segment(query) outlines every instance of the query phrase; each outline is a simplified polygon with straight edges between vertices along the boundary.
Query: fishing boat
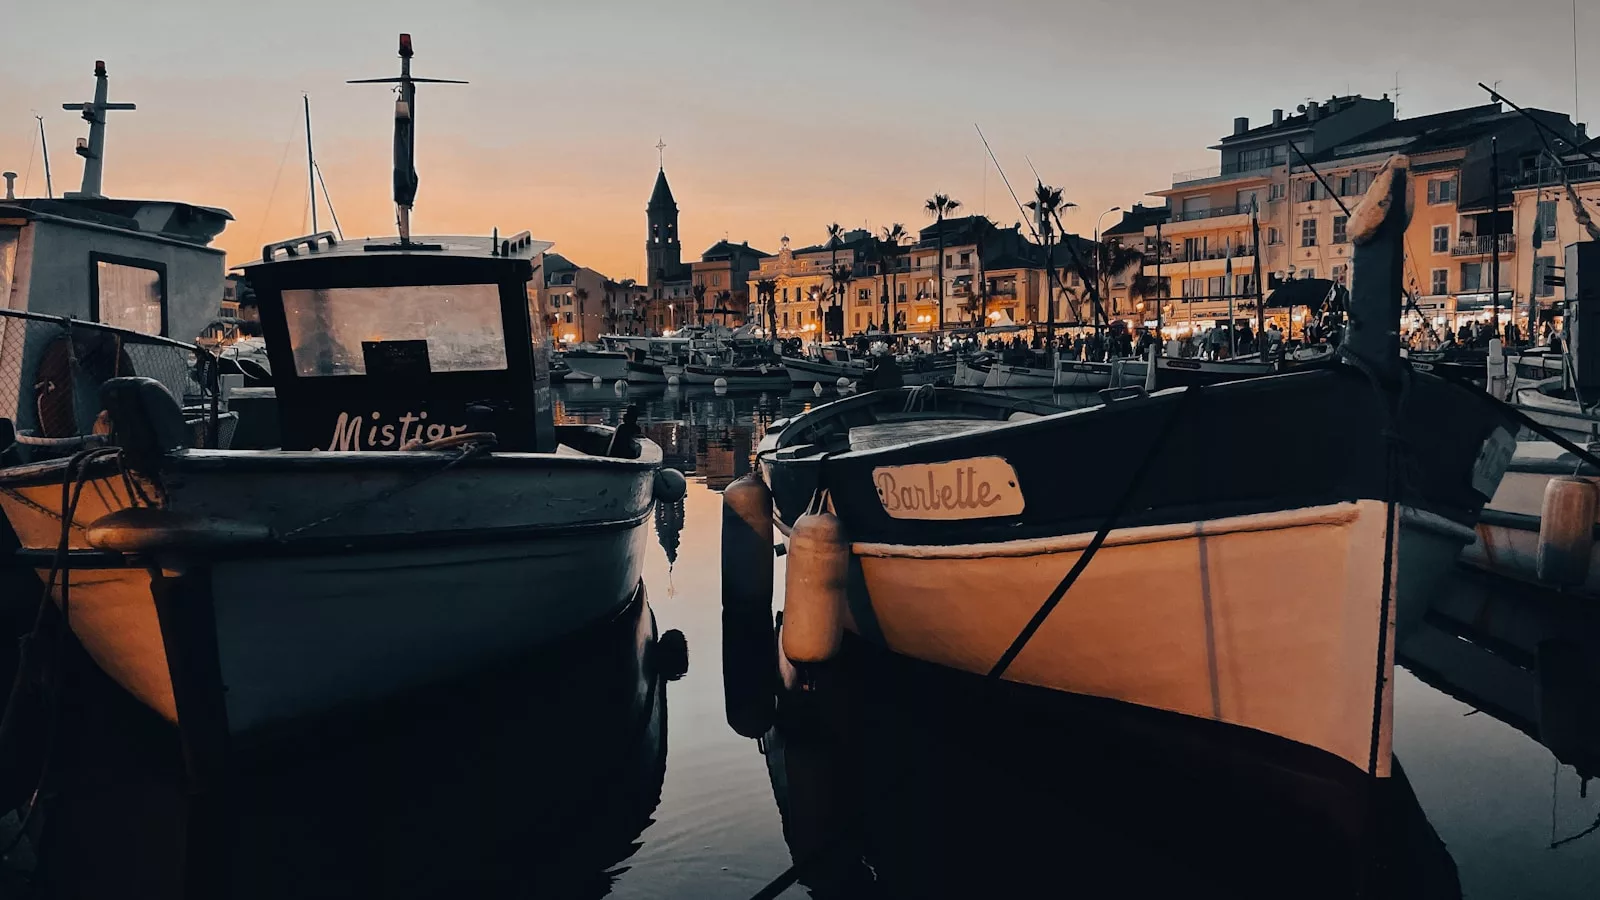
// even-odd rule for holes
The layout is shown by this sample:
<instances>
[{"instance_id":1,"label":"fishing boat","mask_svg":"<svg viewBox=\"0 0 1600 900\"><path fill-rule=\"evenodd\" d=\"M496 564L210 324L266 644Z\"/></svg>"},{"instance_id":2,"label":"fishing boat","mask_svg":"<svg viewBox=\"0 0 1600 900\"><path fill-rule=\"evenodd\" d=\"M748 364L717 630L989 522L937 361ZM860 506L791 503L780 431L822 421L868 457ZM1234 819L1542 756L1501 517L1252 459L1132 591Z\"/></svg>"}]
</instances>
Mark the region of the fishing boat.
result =
<instances>
[{"instance_id":1,"label":"fishing boat","mask_svg":"<svg viewBox=\"0 0 1600 900\"><path fill-rule=\"evenodd\" d=\"M545 644L619 613L637 592L662 455L659 447L630 428L554 424L544 312L529 285L548 245L528 235L412 236L415 86L410 35L400 35L400 77L371 80L397 85L394 188L399 237L341 241L327 231L270 244L244 270L256 290L279 409L282 449L252 451L193 448L175 397L155 380L114 376L98 387L105 447L0 468L0 507L90 656L132 695L191 735L253 735L449 678Z\"/></svg>"},{"instance_id":2,"label":"fishing boat","mask_svg":"<svg viewBox=\"0 0 1600 900\"><path fill-rule=\"evenodd\" d=\"M1206 359L1157 356L1157 387L1205 385L1275 374L1281 368L1270 363L1261 362L1258 358L1213 360ZM1110 387L1146 386L1149 369L1149 360L1127 358L1115 361L1108 382Z\"/></svg>"},{"instance_id":3,"label":"fishing boat","mask_svg":"<svg viewBox=\"0 0 1600 900\"><path fill-rule=\"evenodd\" d=\"M574 377L583 380L597 378L607 382L627 379L628 374L627 363L630 355L626 349L614 349L601 346L579 344L564 351L562 357Z\"/></svg>"},{"instance_id":4,"label":"fishing boat","mask_svg":"<svg viewBox=\"0 0 1600 900\"><path fill-rule=\"evenodd\" d=\"M1111 386L1113 367L1121 361L1099 362L1057 358L1052 388L1057 391L1097 391Z\"/></svg>"},{"instance_id":5,"label":"fishing boat","mask_svg":"<svg viewBox=\"0 0 1600 900\"><path fill-rule=\"evenodd\" d=\"M953 376L953 386L960 388L983 388L990 370L997 360L997 355L990 351L983 351L978 353L958 358Z\"/></svg>"},{"instance_id":6,"label":"fishing boat","mask_svg":"<svg viewBox=\"0 0 1600 900\"><path fill-rule=\"evenodd\" d=\"M1398 345L1407 165L1398 157L1385 169L1352 219L1357 293L1344 352L1358 362L1201 387L1175 388L1048 416L974 425L928 404L911 418L888 396L877 419L841 404L821 406L770 431L757 456L776 516L789 541L784 653L800 664L826 660L838 647L831 628L841 627L900 654L973 674L1144 706L1261 731L1307 746L1380 779L1391 773L1393 635L1418 621L1441 575L1471 539L1479 511L1501 481L1514 439L1498 412L1457 385L1405 369ZM1203 475L1236 470L1240 459L1251 460L1247 477ZM1121 448L1117 468L1105 468L1108 447ZM1064 478L1062 472L1099 472L1098 478Z\"/></svg>"},{"instance_id":7,"label":"fishing boat","mask_svg":"<svg viewBox=\"0 0 1600 900\"><path fill-rule=\"evenodd\" d=\"M791 383L789 374L781 362L769 353L763 356L753 353L739 354L730 346L720 350L696 350L691 352L688 360L683 367L681 377L684 382L691 385L701 384L718 385L731 389L746 388L772 388L787 389Z\"/></svg>"},{"instance_id":8,"label":"fishing boat","mask_svg":"<svg viewBox=\"0 0 1600 900\"><path fill-rule=\"evenodd\" d=\"M799 385L821 384L832 387L842 377L854 382L866 374L870 362L844 345L810 345L805 356L782 355L782 363L794 384Z\"/></svg>"},{"instance_id":9,"label":"fishing boat","mask_svg":"<svg viewBox=\"0 0 1600 900\"><path fill-rule=\"evenodd\" d=\"M982 386L987 389L1004 389L1033 388L1052 389L1057 378L1050 362L1042 352L1030 351L1027 358L1006 362L1004 356L989 367Z\"/></svg>"}]
</instances>

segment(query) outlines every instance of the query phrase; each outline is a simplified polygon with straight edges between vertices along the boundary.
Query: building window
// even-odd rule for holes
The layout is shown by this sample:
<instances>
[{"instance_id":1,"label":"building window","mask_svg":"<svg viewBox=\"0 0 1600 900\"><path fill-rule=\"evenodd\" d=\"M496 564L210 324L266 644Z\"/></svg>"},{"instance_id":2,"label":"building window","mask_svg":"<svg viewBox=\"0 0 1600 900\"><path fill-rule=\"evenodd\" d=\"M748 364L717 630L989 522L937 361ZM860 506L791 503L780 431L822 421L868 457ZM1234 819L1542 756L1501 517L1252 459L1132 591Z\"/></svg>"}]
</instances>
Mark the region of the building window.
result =
<instances>
[{"instance_id":1,"label":"building window","mask_svg":"<svg viewBox=\"0 0 1600 900\"><path fill-rule=\"evenodd\" d=\"M1182 280L1182 292L1181 296L1186 299L1198 298L1204 294L1203 279L1195 278L1187 278Z\"/></svg>"},{"instance_id":2,"label":"building window","mask_svg":"<svg viewBox=\"0 0 1600 900\"><path fill-rule=\"evenodd\" d=\"M1334 265L1331 270L1331 279L1337 284L1343 286L1347 285L1347 279L1348 265Z\"/></svg>"},{"instance_id":3,"label":"building window","mask_svg":"<svg viewBox=\"0 0 1600 900\"><path fill-rule=\"evenodd\" d=\"M963 267L970 265L970 252L961 252L959 259L959 265Z\"/></svg>"},{"instance_id":4,"label":"building window","mask_svg":"<svg viewBox=\"0 0 1600 900\"><path fill-rule=\"evenodd\" d=\"M870 288L862 288L858 290L858 301L867 302L871 300L871 292Z\"/></svg>"},{"instance_id":5,"label":"building window","mask_svg":"<svg viewBox=\"0 0 1600 900\"><path fill-rule=\"evenodd\" d=\"M1319 180L1309 180L1301 183L1299 193L1299 202L1311 202L1326 199L1327 194Z\"/></svg>"},{"instance_id":6,"label":"building window","mask_svg":"<svg viewBox=\"0 0 1600 900\"><path fill-rule=\"evenodd\" d=\"M1533 270L1534 290L1536 296L1545 297L1554 296L1554 287L1546 282L1547 277L1553 275L1555 258L1550 256L1535 257Z\"/></svg>"},{"instance_id":7,"label":"building window","mask_svg":"<svg viewBox=\"0 0 1600 900\"><path fill-rule=\"evenodd\" d=\"M1332 241L1335 244L1342 244L1348 242L1346 230L1347 222L1347 216L1336 216L1333 218Z\"/></svg>"},{"instance_id":8,"label":"building window","mask_svg":"<svg viewBox=\"0 0 1600 900\"><path fill-rule=\"evenodd\" d=\"M1373 181L1373 174L1369 171L1356 171L1340 177L1338 185L1341 196L1356 196L1365 194Z\"/></svg>"},{"instance_id":9,"label":"building window","mask_svg":"<svg viewBox=\"0 0 1600 900\"><path fill-rule=\"evenodd\" d=\"M1557 201L1553 200L1540 200L1537 204L1537 217L1535 226L1542 240L1553 240L1556 236L1556 223Z\"/></svg>"},{"instance_id":10,"label":"building window","mask_svg":"<svg viewBox=\"0 0 1600 900\"><path fill-rule=\"evenodd\" d=\"M564 314L565 318L565 322L569 324L573 322L573 315L570 311Z\"/></svg>"},{"instance_id":11,"label":"building window","mask_svg":"<svg viewBox=\"0 0 1600 900\"><path fill-rule=\"evenodd\" d=\"M92 316L93 320L109 325L149 334L166 335L166 269L161 263L90 253Z\"/></svg>"},{"instance_id":12,"label":"building window","mask_svg":"<svg viewBox=\"0 0 1600 900\"><path fill-rule=\"evenodd\" d=\"M789 328L789 312L785 310L782 314L782 323L784 328Z\"/></svg>"},{"instance_id":13,"label":"building window","mask_svg":"<svg viewBox=\"0 0 1600 900\"><path fill-rule=\"evenodd\" d=\"M712 279L712 286L721 286L721 278L720 274L713 274Z\"/></svg>"},{"instance_id":14,"label":"building window","mask_svg":"<svg viewBox=\"0 0 1600 900\"><path fill-rule=\"evenodd\" d=\"M1317 245L1317 219L1305 219L1301 221L1301 247L1313 247Z\"/></svg>"},{"instance_id":15,"label":"building window","mask_svg":"<svg viewBox=\"0 0 1600 900\"><path fill-rule=\"evenodd\" d=\"M945 265L948 267L954 267L954 258L953 254L946 254L945 259Z\"/></svg>"},{"instance_id":16,"label":"building window","mask_svg":"<svg viewBox=\"0 0 1600 900\"><path fill-rule=\"evenodd\" d=\"M1226 276L1212 276L1206 280L1206 296L1211 297L1220 297L1224 295L1227 289L1226 282Z\"/></svg>"},{"instance_id":17,"label":"building window","mask_svg":"<svg viewBox=\"0 0 1600 900\"><path fill-rule=\"evenodd\" d=\"M1277 245L1282 243L1282 236L1279 228L1272 226L1268 228L1268 245Z\"/></svg>"},{"instance_id":18,"label":"building window","mask_svg":"<svg viewBox=\"0 0 1600 900\"><path fill-rule=\"evenodd\" d=\"M1253 274L1235 275L1235 293L1240 296L1253 296L1255 293L1255 284Z\"/></svg>"},{"instance_id":19,"label":"building window","mask_svg":"<svg viewBox=\"0 0 1600 900\"><path fill-rule=\"evenodd\" d=\"M1274 182L1269 186L1269 201L1281 200L1285 196L1286 188L1286 184L1282 183Z\"/></svg>"},{"instance_id":20,"label":"building window","mask_svg":"<svg viewBox=\"0 0 1600 900\"><path fill-rule=\"evenodd\" d=\"M1431 273L1431 294L1434 296L1441 296L1448 293L1448 269L1433 269Z\"/></svg>"},{"instance_id":21,"label":"building window","mask_svg":"<svg viewBox=\"0 0 1600 900\"><path fill-rule=\"evenodd\" d=\"M1439 254L1449 252L1449 243L1450 227L1447 225L1440 225L1434 227L1432 231L1432 253Z\"/></svg>"},{"instance_id":22,"label":"building window","mask_svg":"<svg viewBox=\"0 0 1600 900\"><path fill-rule=\"evenodd\" d=\"M1454 177L1429 179L1427 190L1427 203L1432 204L1438 204L1454 202L1456 198L1456 181Z\"/></svg>"},{"instance_id":23,"label":"building window","mask_svg":"<svg viewBox=\"0 0 1600 900\"><path fill-rule=\"evenodd\" d=\"M785 286L782 290L782 301L786 303L789 302L789 288Z\"/></svg>"},{"instance_id":24,"label":"building window","mask_svg":"<svg viewBox=\"0 0 1600 900\"><path fill-rule=\"evenodd\" d=\"M1461 268L1460 279L1460 291L1465 292L1475 292L1483 290L1483 267L1481 263L1462 263Z\"/></svg>"}]
</instances>

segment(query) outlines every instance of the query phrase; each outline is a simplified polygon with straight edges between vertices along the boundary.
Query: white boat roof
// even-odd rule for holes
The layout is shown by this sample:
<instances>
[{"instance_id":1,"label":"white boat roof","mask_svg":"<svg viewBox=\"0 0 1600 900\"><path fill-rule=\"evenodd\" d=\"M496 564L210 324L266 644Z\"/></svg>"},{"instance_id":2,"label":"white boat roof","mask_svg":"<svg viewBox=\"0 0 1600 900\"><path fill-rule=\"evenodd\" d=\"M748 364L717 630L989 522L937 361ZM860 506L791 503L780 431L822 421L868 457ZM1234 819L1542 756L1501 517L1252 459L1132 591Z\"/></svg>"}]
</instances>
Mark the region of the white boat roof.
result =
<instances>
[{"instance_id":1,"label":"white boat roof","mask_svg":"<svg viewBox=\"0 0 1600 900\"><path fill-rule=\"evenodd\" d=\"M261 258L235 267L245 269L269 263L279 263L294 259L337 257L405 256L534 259L554 246L554 242L534 240L527 231L502 237L497 245L492 235L439 235L413 236L409 244L401 245L397 237L365 237L357 239L339 240L331 232L323 232L263 246Z\"/></svg>"}]
</instances>

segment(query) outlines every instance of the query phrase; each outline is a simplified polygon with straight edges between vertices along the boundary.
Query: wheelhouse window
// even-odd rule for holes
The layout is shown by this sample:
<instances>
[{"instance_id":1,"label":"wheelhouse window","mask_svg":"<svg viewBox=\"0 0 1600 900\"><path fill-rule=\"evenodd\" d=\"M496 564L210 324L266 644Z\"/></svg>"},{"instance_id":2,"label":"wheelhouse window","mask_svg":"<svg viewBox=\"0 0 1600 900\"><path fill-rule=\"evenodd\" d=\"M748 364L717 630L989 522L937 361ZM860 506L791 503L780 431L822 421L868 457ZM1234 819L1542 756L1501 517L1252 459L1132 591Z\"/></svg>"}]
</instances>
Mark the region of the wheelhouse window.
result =
<instances>
[{"instance_id":1,"label":"wheelhouse window","mask_svg":"<svg viewBox=\"0 0 1600 900\"><path fill-rule=\"evenodd\" d=\"M148 334L166 335L166 299L165 267L159 263L92 254L94 320L104 324Z\"/></svg>"},{"instance_id":2,"label":"wheelhouse window","mask_svg":"<svg viewBox=\"0 0 1600 900\"><path fill-rule=\"evenodd\" d=\"M425 344L427 369L431 372L496 371L508 368L498 285L493 284L429 285L286 290L281 294L297 374L304 376L366 375L368 353L378 344L406 342Z\"/></svg>"}]
</instances>

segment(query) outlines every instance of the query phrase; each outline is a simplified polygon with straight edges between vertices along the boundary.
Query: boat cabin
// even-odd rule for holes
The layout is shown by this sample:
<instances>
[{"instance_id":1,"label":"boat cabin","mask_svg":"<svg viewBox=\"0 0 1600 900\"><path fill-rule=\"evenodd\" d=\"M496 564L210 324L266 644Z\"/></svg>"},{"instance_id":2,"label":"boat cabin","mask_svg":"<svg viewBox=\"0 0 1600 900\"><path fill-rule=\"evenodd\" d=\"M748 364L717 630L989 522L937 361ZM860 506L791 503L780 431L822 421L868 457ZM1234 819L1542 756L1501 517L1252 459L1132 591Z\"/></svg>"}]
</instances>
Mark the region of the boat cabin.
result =
<instances>
[{"instance_id":1,"label":"boat cabin","mask_svg":"<svg viewBox=\"0 0 1600 900\"><path fill-rule=\"evenodd\" d=\"M467 433L493 432L502 451L555 452L556 444L545 312L528 286L550 245L523 233L504 241L482 235L343 241L325 232L265 246L260 260L244 266L256 294L277 396L282 450L396 451Z\"/></svg>"}]
</instances>

